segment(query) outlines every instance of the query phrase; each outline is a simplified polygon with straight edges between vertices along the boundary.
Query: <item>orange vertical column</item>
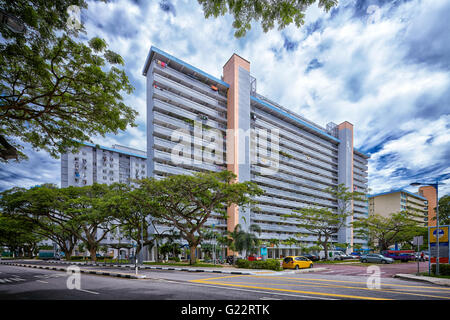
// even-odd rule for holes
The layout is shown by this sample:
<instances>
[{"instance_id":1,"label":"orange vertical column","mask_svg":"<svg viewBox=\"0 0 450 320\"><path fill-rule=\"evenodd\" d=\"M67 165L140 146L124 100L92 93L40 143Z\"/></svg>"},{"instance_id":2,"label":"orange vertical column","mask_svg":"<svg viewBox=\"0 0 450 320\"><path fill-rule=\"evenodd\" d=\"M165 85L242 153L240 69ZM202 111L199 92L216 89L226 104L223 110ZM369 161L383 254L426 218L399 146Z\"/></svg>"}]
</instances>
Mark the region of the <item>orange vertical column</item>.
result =
<instances>
[{"instance_id":1,"label":"orange vertical column","mask_svg":"<svg viewBox=\"0 0 450 320\"><path fill-rule=\"evenodd\" d=\"M419 194L420 194L427 199L428 203L428 226L435 226L437 225L437 221L435 220L436 216L436 212L435 208L437 207L437 200L436 189L432 186L424 186L419 188Z\"/></svg>"},{"instance_id":2,"label":"orange vertical column","mask_svg":"<svg viewBox=\"0 0 450 320\"><path fill-rule=\"evenodd\" d=\"M239 136L239 68L242 68L250 73L250 62L235 54L234 53L224 66L223 69L223 80L230 85L227 95L227 124L226 149L227 169L235 174L237 177L236 181L239 181L239 143L245 143ZM227 227L228 231L233 231L235 227L239 222L239 208L235 205L231 205L227 210L228 217L227 222Z\"/></svg>"}]
</instances>

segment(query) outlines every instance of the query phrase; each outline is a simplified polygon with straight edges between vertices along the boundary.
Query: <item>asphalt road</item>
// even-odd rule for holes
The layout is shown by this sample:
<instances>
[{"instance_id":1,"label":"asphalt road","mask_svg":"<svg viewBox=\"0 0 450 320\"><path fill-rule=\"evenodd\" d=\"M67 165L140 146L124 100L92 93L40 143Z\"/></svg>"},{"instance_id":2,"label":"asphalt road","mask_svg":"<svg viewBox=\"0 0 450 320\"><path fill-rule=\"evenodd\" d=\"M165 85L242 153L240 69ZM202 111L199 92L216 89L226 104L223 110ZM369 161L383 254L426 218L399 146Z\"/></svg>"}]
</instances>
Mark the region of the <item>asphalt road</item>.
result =
<instances>
[{"instance_id":1,"label":"asphalt road","mask_svg":"<svg viewBox=\"0 0 450 320\"><path fill-rule=\"evenodd\" d=\"M157 270L147 270L140 272L146 275L147 279L126 279L86 274L80 274L80 289L68 289L67 282L69 275L65 272L0 265L0 299L19 300L33 299L46 300L198 300L365 300L450 300L450 287L446 287L385 277L372 277L373 274L348 275L320 273L249 275L235 275Z\"/></svg>"}]
</instances>

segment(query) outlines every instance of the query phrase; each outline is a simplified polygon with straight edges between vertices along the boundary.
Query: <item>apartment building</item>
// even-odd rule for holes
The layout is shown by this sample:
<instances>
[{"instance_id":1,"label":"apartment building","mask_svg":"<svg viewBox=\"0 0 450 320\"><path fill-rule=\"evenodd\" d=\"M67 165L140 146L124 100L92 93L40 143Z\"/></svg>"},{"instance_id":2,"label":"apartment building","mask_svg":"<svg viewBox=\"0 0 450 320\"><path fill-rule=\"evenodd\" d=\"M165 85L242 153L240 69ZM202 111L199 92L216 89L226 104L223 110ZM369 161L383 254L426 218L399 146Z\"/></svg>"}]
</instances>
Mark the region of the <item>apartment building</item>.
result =
<instances>
[{"instance_id":1,"label":"apartment building","mask_svg":"<svg viewBox=\"0 0 450 320\"><path fill-rule=\"evenodd\" d=\"M78 153L66 153L61 156L61 187L90 185L94 183L110 184L118 182L123 183L129 183L131 179L140 179L147 176L147 169L146 152L132 148L119 145L113 145L112 148L87 143L83 143L83 146L79 149Z\"/></svg>"},{"instance_id":2,"label":"apartment building","mask_svg":"<svg viewBox=\"0 0 450 320\"><path fill-rule=\"evenodd\" d=\"M386 217L393 213L404 211L407 211L417 216L412 219L416 220L420 225L428 226L428 199L418 194L412 193L402 189L397 190L392 190L388 192L381 193L368 196L369 202L369 214L379 214Z\"/></svg>"},{"instance_id":3,"label":"apartment building","mask_svg":"<svg viewBox=\"0 0 450 320\"><path fill-rule=\"evenodd\" d=\"M437 224L436 218L437 196L437 192L435 187L433 186L421 186L423 187L419 187L418 194L427 199L428 203L428 226L436 226Z\"/></svg>"},{"instance_id":4,"label":"apartment building","mask_svg":"<svg viewBox=\"0 0 450 320\"><path fill-rule=\"evenodd\" d=\"M131 179L141 179L147 177L147 159L145 151L119 145L113 145L112 148L88 143L84 143L77 153L66 153L61 156L61 187L76 186L84 186L96 183L105 184L109 185L116 182L130 184ZM108 234L104 240L102 240L102 245L109 244L126 243L131 244L131 239L124 235L118 233L114 234ZM121 257L130 256L130 250L121 249ZM114 256L117 256L119 250L111 250ZM148 253L145 252L145 259L148 259ZM98 237L102 237L102 232L99 232ZM80 254L77 250L75 254Z\"/></svg>"},{"instance_id":5,"label":"apartment building","mask_svg":"<svg viewBox=\"0 0 450 320\"><path fill-rule=\"evenodd\" d=\"M244 210L235 206L228 207L228 218L224 219L216 214L207 222L218 230L233 230L238 223L246 230L252 224L258 224L262 230L261 239L267 241L274 238L284 240L303 233L302 246L314 245L317 237L298 226L298 222L292 219L285 219L281 217L293 210L313 206L337 210L337 200L323 190L343 183L349 190L367 191L367 165L369 156L356 149L353 144L354 126L346 121L338 125L331 122L323 127L289 110L257 92L256 87L257 81L250 73L250 62L235 54L223 66L223 76L217 78L155 47L151 47L143 70L147 83L147 173L149 177L162 178L169 175L209 171L219 171L227 169L235 173L239 182L250 181L257 183L266 193L257 198L258 206ZM333 238L333 242L366 245L366 240L354 237L352 228L348 226L338 231ZM300 246L281 245L277 248L269 248L269 257L299 253ZM352 208L354 213L347 222L367 216L368 208L366 201L353 201Z\"/></svg>"}]
</instances>

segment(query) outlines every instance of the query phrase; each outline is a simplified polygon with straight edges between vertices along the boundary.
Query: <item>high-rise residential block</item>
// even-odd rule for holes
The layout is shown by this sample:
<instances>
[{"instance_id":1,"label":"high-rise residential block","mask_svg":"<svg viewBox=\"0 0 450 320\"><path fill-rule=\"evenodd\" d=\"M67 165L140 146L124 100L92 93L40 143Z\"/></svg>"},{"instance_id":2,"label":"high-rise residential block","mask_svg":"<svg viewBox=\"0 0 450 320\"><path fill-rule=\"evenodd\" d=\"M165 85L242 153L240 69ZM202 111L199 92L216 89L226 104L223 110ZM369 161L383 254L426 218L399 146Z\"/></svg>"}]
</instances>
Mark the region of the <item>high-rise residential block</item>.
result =
<instances>
[{"instance_id":1,"label":"high-rise residential block","mask_svg":"<svg viewBox=\"0 0 450 320\"><path fill-rule=\"evenodd\" d=\"M217 78L155 47L151 47L143 71L147 84L147 158L148 176L159 178L170 175L209 171L229 170L236 174L238 181L253 181L266 192L257 198L258 205L244 210L235 206L229 207L227 220L215 214L208 223L220 230L233 230L238 223L246 230L254 223L262 228L260 238L264 240L298 238L303 246L314 245L318 236L298 227L298 221L281 217L293 210L313 206L337 210L337 200L324 190L342 183L350 190L367 192L368 156L354 147L354 126L346 121L338 125L331 122L323 127L283 107L257 92L255 79L251 74L250 62L235 54L224 64L222 77ZM350 209L354 214L348 218L348 225L337 232L333 238L332 242L365 245L366 241L353 235L350 221L368 216L368 207L366 201L353 201ZM300 246L281 245L277 248L269 248L269 256L281 254L297 254ZM303 234L302 238L297 237L299 233Z\"/></svg>"}]
</instances>

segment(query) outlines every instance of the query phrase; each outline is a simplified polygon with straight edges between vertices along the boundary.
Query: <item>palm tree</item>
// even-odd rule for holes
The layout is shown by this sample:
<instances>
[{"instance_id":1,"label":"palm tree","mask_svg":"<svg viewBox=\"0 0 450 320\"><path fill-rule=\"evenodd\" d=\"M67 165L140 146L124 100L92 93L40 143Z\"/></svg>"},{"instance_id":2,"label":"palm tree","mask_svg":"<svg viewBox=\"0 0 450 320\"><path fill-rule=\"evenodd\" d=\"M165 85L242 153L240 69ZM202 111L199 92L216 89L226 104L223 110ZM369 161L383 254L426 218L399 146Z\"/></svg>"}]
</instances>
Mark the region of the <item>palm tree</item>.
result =
<instances>
[{"instance_id":1,"label":"palm tree","mask_svg":"<svg viewBox=\"0 0 450 320\"><path fill-rule=\"evenodd\" d=\"M244 257L247 251L253 253L256 251L260 244L260 239L253 233L255 232L261 235L261 228L257 225L251 225L249 228L249 232L244 231L238 223L235 228L233 232L229 232L229 236L233 239L232 243L230 247L233 251L242 252Z\"/></svg>"}]
</instances>

